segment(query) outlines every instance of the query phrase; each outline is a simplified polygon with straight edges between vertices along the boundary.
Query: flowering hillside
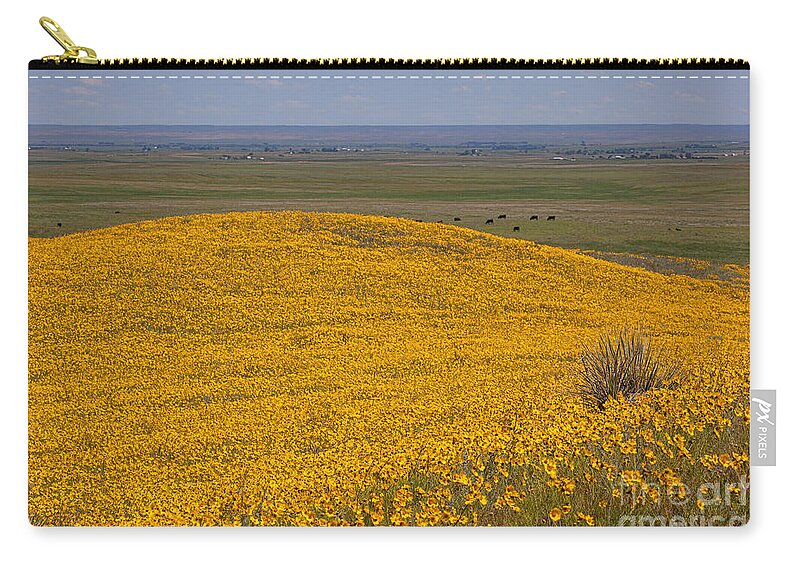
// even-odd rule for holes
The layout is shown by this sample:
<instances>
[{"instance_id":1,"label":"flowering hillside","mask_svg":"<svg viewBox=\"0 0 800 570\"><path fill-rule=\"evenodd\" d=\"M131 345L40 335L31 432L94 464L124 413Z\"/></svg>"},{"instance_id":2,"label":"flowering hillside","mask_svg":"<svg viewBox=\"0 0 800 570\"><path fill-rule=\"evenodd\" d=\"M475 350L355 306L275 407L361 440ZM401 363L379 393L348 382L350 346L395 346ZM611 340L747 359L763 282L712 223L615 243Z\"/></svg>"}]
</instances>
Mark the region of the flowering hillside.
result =
<instances>
[{"instance_id":1,"label":"flowering hillside","mask_svg":"<svg viewBox=\"0 0 800 570\"><path fill-rule=\"evenodd\" d=\"M560 249L444 225L368 216L290 212L256 212L169 218L29 242L29 512L33 525L181 525L502 524L615 525L624 516L661 516L700 525L713 517L746 519L748 482L749 296L747 284L669 276L623 266ZM591 345L603 333L624 326L642 327L688 371L678 388L652 391L632 401L610 401L603 411L586 406L575 393L583 344Z\"/></svg>"}]
</instances>

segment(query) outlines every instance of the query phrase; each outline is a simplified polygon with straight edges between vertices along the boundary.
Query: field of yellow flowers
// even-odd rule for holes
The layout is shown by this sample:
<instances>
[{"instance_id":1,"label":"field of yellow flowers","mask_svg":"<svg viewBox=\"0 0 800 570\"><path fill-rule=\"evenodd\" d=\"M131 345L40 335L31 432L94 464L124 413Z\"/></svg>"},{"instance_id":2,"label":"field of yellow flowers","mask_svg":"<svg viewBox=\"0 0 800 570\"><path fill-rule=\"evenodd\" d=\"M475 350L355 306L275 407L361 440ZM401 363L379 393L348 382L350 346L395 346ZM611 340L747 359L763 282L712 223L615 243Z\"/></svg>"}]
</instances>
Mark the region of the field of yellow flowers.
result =
<instances>
[{"instance_id":1,"label":"field of yellow flowers","mask_svg":"<svg viewBox=\"0 0 800 570\"><path fill-rule=\"evenodd\" d=\"M290 212L256 212L169 218L29 242L29 516L34 525L522 525L736 524L748 517L749 284L651 273L555 248L444 225L368 216ZM603 411L586 407L574 393L582 343L592 343L604 332L629 324L645 328L684 363L688 374L680 387L609 403Z\"/></svg>"}]
</instances>

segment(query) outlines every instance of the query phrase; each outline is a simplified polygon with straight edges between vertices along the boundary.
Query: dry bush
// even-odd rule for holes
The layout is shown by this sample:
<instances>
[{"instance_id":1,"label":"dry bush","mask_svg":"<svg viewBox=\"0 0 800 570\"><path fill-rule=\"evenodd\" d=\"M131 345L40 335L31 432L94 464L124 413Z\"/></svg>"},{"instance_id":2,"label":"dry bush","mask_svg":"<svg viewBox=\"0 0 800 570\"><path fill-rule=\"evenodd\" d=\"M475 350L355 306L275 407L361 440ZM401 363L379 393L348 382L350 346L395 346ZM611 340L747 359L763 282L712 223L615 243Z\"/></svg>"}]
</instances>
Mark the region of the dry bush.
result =
<instances>
[{"instance_id":1,"label":"dry bush","mask_svg":"<svg viewBox=\"0 0 800 570\"><path fill-rule=\"evenodd\" d=\"M578 393L587 404L604 409L607 400L617 398L621 395L633 402L637 396L651 390L674 387L682 375L681 363L669 352L652 346L649 335L639 329L624 328L612 333L603 334L594 348L585 346L581 359L582 369L580 373Z\"/></svg>"}]
</instances>

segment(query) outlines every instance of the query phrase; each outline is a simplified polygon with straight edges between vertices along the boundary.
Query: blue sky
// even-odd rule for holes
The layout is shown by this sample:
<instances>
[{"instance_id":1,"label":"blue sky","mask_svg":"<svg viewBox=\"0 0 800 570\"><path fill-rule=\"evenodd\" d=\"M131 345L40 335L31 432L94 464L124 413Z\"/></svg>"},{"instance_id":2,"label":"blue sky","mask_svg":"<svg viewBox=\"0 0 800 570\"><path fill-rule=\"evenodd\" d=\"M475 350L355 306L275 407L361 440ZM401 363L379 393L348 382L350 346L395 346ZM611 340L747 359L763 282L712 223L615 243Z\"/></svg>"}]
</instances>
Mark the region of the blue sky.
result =
<instances>
[{"instance_id":1,"label":"blue sky","mask_svg":"<svg viewBox=\"0 0 800 570\"><path fill-rule=\"evenodd\" d=\"M749 124L749 81L747 71L485 71L254 70L210 71L129 70L63 72L56 70L34 70L29 72L29 124L95 125L422 125L627 124Z\"/></svg>"}]
</instances>

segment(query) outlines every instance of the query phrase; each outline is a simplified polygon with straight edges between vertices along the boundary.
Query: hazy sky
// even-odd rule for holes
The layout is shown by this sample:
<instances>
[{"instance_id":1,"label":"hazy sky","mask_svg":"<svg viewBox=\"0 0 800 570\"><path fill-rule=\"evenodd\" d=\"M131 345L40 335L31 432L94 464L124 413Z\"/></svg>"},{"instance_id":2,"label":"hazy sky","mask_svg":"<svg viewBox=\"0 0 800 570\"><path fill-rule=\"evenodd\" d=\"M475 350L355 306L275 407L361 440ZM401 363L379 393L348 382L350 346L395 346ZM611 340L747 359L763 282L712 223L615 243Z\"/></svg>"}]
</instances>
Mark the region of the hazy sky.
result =
<instances>
[{"instance_id":1,"label":"hazy sky","mask_svg":"<svg viewBox=\"0 0 800 570\"><path fill-rule=\"evenodd\" d=\"M745 71L534 71L502 70L443 71L285 70L210 71L138 70L61 72L57 70L29 70L29 124L135 125L140 124L181 125L429 125L534 124L749 124L749 73Z\"/></svg>"}]
</instances>

